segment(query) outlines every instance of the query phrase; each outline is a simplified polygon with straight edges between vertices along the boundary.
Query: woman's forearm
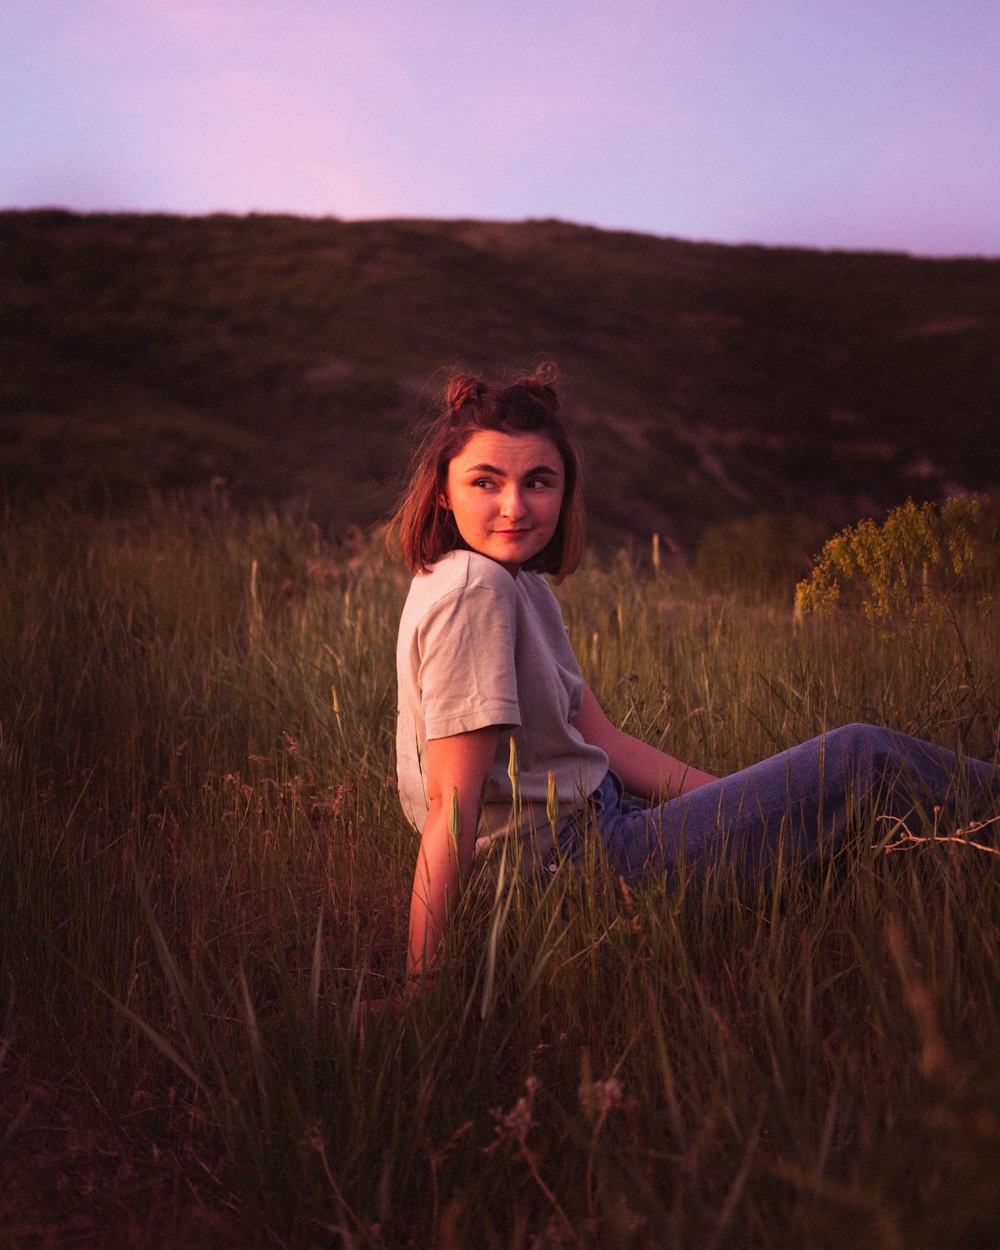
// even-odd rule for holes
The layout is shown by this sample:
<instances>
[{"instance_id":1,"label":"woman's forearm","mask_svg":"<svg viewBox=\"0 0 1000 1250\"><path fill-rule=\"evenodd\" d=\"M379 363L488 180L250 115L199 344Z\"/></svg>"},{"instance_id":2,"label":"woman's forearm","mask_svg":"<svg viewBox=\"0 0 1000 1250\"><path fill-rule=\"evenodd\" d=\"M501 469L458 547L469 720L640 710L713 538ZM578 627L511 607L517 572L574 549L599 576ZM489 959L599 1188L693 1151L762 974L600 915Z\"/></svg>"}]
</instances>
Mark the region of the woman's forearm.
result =
<instances>
[{"instance_id":1,"label":"woman's forearm","mask_svg":"<svg viewBox=\"0 0 1000 1250\"><path fill-rule=\"evenodd\" d=\"M621 731L616 731L610 741L605 744L610 766L619 776L628 792L648 798L673 798L716 780L714 776L691 766L648 744Z\"/></svg>"},{"instance_id":2,"label":"woman's forearm","mask_svg":"<svg viewBox=\"0 0 1000 1250\"><path fill-rule=\"evenodd\" d=\"M407 968L408 975L415 976L427 971L436 963L439 949L444 937L449 913L457 900L460 882L459 864L455 845L447 826L447 819L441 803L433 803L424 824L411 895Z\"/></svg>"},{"instance_id":3,"label":"woman's forearm","mask_svg":"<svg viewBox=\"0 0 1000 1250\"><path fill-rule=\"evenodd\" d=\"M485 778L497 751L498 727L490 726L428 742L427 760L429 809L423 826L411 900L409 927L408 975L420 976L436 965L449 918L457 903L462 882L472 863L478 826L480 797Z\"/></svg>"},{"instance_id":4,"label":"woman's forearm","mask_svg":"<svg viewBox=\"0 0 1000 1250\"><path fill-rule=\"evenodd\" d=\"M414 977L427 973L436 965L449 920L458 902L462 885L472 863L478 817L478 795L466 795L464 803L458 804L456 794L449 803L432 799L423 829L411 895L407 975Z\"/></svg>"},{"instance_id":5,"label":"woman's forearm","mask_svg":"<svg viewBox=\"0 0 1000 1250\"><path fill-rule=\"evenodd\" d=\"M620 730L610 722L590 688L584 685L580 709L573 722L585 741L602 749L608 756L610 768L619 776L629 792L646 798L666 800L695 789L717 779L710 774L695 768Z\"/></svg>"}]
</instances>

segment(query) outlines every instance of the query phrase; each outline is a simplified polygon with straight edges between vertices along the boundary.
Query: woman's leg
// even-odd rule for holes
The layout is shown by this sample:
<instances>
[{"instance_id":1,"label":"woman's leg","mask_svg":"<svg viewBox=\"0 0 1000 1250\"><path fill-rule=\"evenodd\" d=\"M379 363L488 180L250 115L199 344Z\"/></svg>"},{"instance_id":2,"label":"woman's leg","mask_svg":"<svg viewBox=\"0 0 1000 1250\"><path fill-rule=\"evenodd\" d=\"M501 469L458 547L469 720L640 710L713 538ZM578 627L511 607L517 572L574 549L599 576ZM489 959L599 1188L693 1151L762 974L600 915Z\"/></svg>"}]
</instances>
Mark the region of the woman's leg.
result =
<instances>
[{"instance_id":1,"label":"woman's leg","mask_svg":"<svg viewBox=\"0 0 1000 1250\"><path fill-rule=\"evenodd\" d=\"M996 800L1000 795L1000 773L993 765L969 758L961 760L951 752L915 738L871 725L853 724L832 731L658 807L648 808L610 802L596 819L614 870L628 877L674 867L682 856L692 867L706 867L725 855L743 879L766 876L777 855L786 854L806 863L839 849L851 812L861 811L903 820L933 819L935 807L951 809L958 800Z\"/></svg>"}]
</instances>

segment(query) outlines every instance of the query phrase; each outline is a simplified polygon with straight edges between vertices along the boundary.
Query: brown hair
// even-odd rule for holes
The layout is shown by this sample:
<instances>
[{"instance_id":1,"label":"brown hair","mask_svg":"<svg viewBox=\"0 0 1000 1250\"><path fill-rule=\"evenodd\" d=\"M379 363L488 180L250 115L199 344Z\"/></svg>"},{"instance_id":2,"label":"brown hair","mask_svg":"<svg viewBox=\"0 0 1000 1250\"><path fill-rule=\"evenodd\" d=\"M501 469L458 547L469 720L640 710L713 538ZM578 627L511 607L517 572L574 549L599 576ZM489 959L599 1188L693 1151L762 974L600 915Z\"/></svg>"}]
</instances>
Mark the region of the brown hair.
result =
<instances>
[{"instance_id":1,"label":"brown hair","mask_svg":"<svg viewBox=\"0 0 1000 1250\"><path fill-rule=\"evenodd\" d=\"M465 547L450 511L440 501L446 488L448 465L473 435L484 430L507 434L536 433L551 439L563 460L565 488L556 531L545 548L523 564L526 570L548 573L560 580L576 568L582 555L585 528L579 455L558 414L559 402L554 386L559 370L547 361L528 374L505 386L494 386L472 374L455 371L445 387L442 404L413 457L407 486L390 523L389 534L397 536L405 563L412 573L425 572L449 551Z\"/></svg>"}]
</instances>

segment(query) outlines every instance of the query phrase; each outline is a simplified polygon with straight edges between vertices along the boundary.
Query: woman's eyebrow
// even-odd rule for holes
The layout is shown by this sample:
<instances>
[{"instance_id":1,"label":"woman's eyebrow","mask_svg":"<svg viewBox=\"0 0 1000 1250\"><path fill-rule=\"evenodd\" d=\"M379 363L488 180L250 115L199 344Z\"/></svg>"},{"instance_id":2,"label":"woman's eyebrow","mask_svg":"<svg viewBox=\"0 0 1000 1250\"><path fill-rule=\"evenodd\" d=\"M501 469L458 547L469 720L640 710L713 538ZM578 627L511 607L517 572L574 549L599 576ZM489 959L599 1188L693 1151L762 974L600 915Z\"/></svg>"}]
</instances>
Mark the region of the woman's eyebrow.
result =
<instances>
[{"instance_id":1,"label":"woman's eyebrow","mask_svg":"<svg viewBox=\"0 0 1000 1250\"><path fill-rule=\"evenodd\" d=\"M470 466L465 472L470 473L491 473L498 476L508 476L507 471L486 463ZM545 475L552 476L558 476L558 470L544 464L540 464L526 471L523 476Z\"/></svg>"}]
</instances>

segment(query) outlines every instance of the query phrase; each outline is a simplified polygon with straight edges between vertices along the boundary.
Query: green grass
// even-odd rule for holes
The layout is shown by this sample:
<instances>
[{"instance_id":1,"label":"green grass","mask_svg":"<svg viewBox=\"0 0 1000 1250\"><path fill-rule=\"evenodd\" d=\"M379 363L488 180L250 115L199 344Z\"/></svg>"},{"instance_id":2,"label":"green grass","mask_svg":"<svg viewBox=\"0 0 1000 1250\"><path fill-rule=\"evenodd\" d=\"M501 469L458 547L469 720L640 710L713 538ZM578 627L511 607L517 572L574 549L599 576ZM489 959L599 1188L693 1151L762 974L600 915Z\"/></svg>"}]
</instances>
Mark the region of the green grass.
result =
<instances>
[{"instance_id":1,"label":"green grass","mask_svg":"<svg viewBox=\"0 0 1000 1250\"><path fill-rule=\"evenodd\" d=\"M375 546L334 547L305 519L238 516L220 501L200 507L151 500L142 516L102 520L67 507L9 512L0 542L0 936L7 1011L0 1046L1 1107L0 1152L15 1162L40 1119L13 1122L41 1084L78 1088L118 1127L140 1178L175 1169L178 1202L199 1203L270 1243L298 1247L994 1246L1000 1234L994 1191L1000 1155L998 856L967 846L922 844L887 856L880 827L860 828L844 856L811 876L788 866L768 888L739 895L722 877L627 890L593 861L560 876L548 892L481 879L467 891L439 982L402 1013L363 1018L363 1004L399 985L416 836L398 811L393 780L394 634L407 579ZM794 625L790 600L707 595L693 579L651 577L624 556L584 568L558 590L581 664L615 721L714 771L729 771L845 720L876 720L993 759L1000 717L1000 625L995 610L963 608L972 679L952 631L927 624L901 641L847 615ZM13 1241L24 1216L0 1198L0 1231Z\"/></svg>"}]
</instances>

